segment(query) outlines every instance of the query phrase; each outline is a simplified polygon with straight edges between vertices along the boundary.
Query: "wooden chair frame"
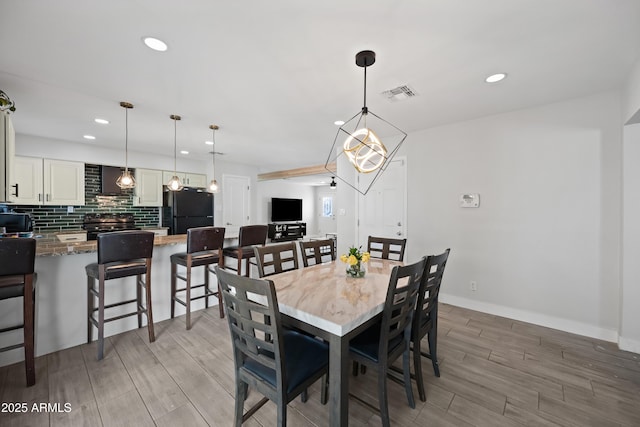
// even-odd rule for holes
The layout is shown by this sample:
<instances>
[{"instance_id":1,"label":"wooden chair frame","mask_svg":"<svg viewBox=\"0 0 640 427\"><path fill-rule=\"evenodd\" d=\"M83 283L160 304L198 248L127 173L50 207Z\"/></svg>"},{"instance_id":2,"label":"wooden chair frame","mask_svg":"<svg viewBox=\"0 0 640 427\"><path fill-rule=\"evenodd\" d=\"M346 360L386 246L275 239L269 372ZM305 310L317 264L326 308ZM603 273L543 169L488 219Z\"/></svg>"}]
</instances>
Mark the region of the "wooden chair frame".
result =
<instances>
[{"instance_id":1,"label":"wooden chair frame","mask_svg":"<svg viewBox=\"0 0 640 427\"><path fill-rule=\"evenodd\" d=\"M399 239L368 236L367 250L370 254L372 258L391 259L395 259L400 261L404 261L404 256L406 244L406 239Z\"/></svg>"},{"instance_id":2,"label":"wooden chair frame","mask_svg":"<svg viewBox=\"0 0 640 427\"><path fill-rule=\"evenodd\" d=\"M297 250L295 242L287 242L283 243L264 246L255 246L254 250L259 276L260 278L287 271L299 269Z\"/></svg>"},{"instance_id":3,"label":"wooden chair frame","mask_svg":"<svg viewBox=\"0 0 640 427\"><path fill-rule=\"evenodd\" d=\"M330 257L329 261L334 261L336 258L335 239L323 239L321 240L300 241L300 248L304 267L308 267L311 265L323 263L323 257L329 256ZM308 263L312 260L313 264Z\"/></svg>"}]
</instances>

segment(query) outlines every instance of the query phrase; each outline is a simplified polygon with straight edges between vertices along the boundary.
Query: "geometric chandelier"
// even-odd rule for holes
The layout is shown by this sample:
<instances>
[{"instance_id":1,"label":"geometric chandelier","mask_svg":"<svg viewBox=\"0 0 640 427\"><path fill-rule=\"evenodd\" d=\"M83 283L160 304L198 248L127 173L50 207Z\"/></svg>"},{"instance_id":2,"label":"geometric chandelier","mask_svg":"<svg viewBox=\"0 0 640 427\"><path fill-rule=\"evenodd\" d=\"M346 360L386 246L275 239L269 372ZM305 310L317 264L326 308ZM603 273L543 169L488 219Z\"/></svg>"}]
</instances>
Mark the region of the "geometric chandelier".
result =
<instances>
[{"instance_id":1,"label":"geometric chandelier","mask_svg":"<svg viewBox=\"0 0 640 427\"><path fill-rule=\"evenodd\" d=\"M361 51L356 56L356 65L364 69L364 100L362 109L338 129L334 142L324 167L331 172L330 165L336 162L337 172L337 177L360 193L365 195L384 171L395 155L406 138L406 133L369 110L366 103L367 68L375 63L376 55L374 51Z\"/></svg>"}]
</instances>

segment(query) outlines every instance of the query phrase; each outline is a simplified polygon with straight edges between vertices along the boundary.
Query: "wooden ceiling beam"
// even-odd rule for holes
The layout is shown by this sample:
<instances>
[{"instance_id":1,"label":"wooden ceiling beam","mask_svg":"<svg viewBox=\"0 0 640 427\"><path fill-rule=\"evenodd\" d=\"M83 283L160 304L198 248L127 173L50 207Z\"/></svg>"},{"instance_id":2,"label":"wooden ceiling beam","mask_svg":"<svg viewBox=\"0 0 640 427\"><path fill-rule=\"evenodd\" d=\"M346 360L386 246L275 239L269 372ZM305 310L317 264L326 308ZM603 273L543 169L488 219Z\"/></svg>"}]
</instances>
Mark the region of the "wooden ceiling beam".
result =
<instances>
[{"instance_id":1,"label":"wooden ceiling beam","mask_svg":"<svg viewBox=\"0 0 640 427\"><path fill-rule=\"evenodd\" d=\"M330 163L327 170L324 165L319 165L299 168L258 174L256 179L259 181L265 181L269 180L282 179L305 176L316 175L320 175L334 173L336 172L336 163Z\"/></svg>"}]
</instances>

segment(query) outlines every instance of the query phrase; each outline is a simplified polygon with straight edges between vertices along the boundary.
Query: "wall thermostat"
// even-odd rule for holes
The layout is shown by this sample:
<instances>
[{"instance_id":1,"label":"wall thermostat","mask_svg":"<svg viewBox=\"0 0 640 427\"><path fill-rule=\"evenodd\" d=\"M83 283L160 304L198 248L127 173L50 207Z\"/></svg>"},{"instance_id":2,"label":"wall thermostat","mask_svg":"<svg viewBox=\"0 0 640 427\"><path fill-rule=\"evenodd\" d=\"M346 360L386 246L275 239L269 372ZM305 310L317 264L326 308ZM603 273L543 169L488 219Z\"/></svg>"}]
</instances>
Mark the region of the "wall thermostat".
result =
<instances>
[{"instance_id":1,"label":"wall thermostat","mask_svg":"<svg viewBox=\"0 0 640 427\"><path fill-rule=\"evenodd\" d=\"M479 194L477 193L468 193L466 194L462 194L460 197L460 207L465 208L478 208L480 203Z\"/></svg>"}]
</instances>

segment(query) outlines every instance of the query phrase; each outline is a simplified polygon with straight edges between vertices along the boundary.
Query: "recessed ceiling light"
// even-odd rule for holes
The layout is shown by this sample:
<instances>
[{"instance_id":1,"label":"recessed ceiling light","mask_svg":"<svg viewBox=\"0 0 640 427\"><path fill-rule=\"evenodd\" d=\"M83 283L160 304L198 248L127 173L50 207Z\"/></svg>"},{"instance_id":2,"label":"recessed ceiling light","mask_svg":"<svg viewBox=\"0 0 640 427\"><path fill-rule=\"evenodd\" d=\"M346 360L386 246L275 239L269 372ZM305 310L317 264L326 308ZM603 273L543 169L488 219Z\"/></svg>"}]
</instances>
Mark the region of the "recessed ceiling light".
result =
<instances>
[{"instance_id":1,"label":"recessed ceiling light","mask_svg":"<svg viewBox=\"0 0 640 427\"><path fill-rule=\"evenodd\" d=\"M146 46L154 50L163 52L167 50L167 44L161 40L151 37L146 37L142 39Z\"/></svg>"},{"instance_id":2,"label":"recessed ceiling light","mask_svg":"<svg viewBox=\"0 0 640 427\"><path fill-rule=\"evenodd\" d=\"M334 122L335 125L340 126L344 125L345 123L345 122L341 120L338 120Z\"/></svg>"},{"instance_id":3,"label":"recessed ceiling light","mask_svg":"<svg viewBox=\"0 0 640 427\"><path fill-rule=\"evenodd\" d=\"M209 140L205 141L205 144L208 145L212 145L214 144L213 141L207 141Z\"/></svg>"},{"instance_id":4,"label":"recessed ceiling light","mask_svg":"<svg viewBox=\"0 0 640 427\"><path fill-rule=\"evenodd\" d=\"M98 118L94 119L95 122L99 124L109 124L110 122L108 120L100 118Z\"/></svg>"},{"instance_id":5,"label":"recessed ceiling light","mask_svg":"<svg viewBox=\"0 0 640 427\"><path fill-rule=\"evenodd\" d=\"M500 81L506 78L508 74L504 73L498 73L490 76L485 79L485 82L490 83L495 83Z\"/></svg>"},{"instance_id":6,"label":"recessed ceiling light","mask_svg":"<svg viewBox=\"0 0 640 427\"><path fill-rule=\"evenodd\" d=\"M189 154L189 151L183 150L181 150L180 153L185 155Z\"/></svg>"},{"instance_id":7,"label":"recessed ceiling light","mask_svg":"<svg viewBox=\"0 0 640 427\"><path fill-rule=\"evenodd\" d=\"M91 135L84 135L83 137L88 140L95 140L96 138L95 136Z\"/></svg>"}]
</instances>

